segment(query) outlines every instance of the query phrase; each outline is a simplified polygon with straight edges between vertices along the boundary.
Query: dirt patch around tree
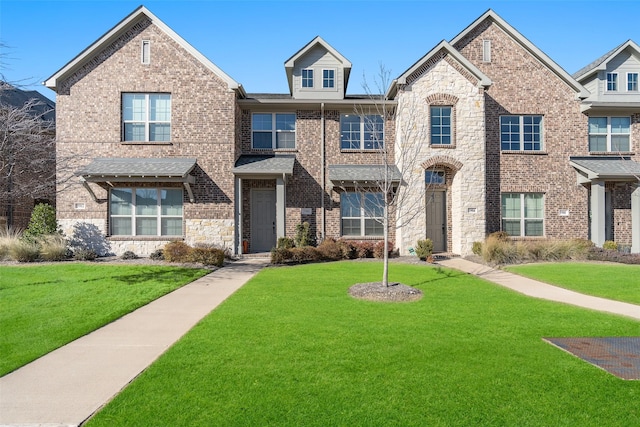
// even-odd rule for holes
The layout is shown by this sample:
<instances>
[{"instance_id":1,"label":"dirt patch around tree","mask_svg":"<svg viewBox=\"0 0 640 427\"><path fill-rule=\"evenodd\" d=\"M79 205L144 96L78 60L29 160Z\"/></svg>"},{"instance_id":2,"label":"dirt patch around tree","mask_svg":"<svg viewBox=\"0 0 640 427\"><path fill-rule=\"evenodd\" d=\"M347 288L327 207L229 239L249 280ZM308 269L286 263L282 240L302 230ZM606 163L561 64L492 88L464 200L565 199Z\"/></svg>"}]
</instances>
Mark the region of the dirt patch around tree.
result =
<instances>
[{"instance_id":1,"label":"dirt patch around tree","mask_svg":"<svg viewBox=\"0 0 640 427\"><path fill-rule=\"evenodd\" d=\"M389 286L385 286L380 282L369 282L356 284L350 287L348 292L352 297L365 300L384 302L407 302L416 301L422 298L423 294L420 290L401 283L389 283Z\"/></svg>"}]
</instances>

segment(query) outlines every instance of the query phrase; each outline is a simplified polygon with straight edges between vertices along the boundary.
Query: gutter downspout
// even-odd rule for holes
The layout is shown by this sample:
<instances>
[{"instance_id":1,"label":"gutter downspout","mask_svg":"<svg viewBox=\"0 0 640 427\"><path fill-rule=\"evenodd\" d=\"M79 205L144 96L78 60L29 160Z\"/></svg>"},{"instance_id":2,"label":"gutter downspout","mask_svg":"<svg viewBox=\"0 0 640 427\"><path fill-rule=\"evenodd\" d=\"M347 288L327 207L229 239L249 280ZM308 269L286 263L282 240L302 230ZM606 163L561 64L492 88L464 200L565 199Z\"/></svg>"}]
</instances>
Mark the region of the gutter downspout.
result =
<instances>
[{"instance_id":1,"label":"gutter downspout","mask_svg":"<svg viewBox=\"0 0 640 427\"><path fill-rule=\"evenodd\" d=\"M325 178L325 120L324 109L325 105L323 101L320 106L321 106L321 179L322 183L321 206L321 239L324 240L325 238L326 223L325 202L325 191L326 187Z\"/></svg>"}]
</instances>

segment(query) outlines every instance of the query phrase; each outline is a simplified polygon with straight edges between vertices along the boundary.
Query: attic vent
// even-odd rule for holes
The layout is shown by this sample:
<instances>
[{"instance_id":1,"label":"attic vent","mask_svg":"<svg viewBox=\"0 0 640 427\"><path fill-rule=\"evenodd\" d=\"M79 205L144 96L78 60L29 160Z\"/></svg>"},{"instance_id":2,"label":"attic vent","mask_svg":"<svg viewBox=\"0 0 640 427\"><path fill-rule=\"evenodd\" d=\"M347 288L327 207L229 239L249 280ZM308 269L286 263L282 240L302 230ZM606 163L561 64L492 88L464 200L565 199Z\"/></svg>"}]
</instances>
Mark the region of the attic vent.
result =
<instances>
[{"instance_id":1,"label":"attic vent","mask_svg":"<svg viewBox=\"0 0 640 427\"><path fill-rule=\"evenodd\" d=\"M489 40L483 40L482 45L482 61L485 62L491 62L491 41Z\"/></svg>"},{"instance_id":2,"label":"attic vent","mask_svg":"<svg viewBox=\"0 0 640 427\"><path fill-rule=\"evenodd\" d=\"M150 41L148 40L144 40L142 41L141 50L141 60L142 64L149 64L150 62Z\"/></svg>"}]
</instances>

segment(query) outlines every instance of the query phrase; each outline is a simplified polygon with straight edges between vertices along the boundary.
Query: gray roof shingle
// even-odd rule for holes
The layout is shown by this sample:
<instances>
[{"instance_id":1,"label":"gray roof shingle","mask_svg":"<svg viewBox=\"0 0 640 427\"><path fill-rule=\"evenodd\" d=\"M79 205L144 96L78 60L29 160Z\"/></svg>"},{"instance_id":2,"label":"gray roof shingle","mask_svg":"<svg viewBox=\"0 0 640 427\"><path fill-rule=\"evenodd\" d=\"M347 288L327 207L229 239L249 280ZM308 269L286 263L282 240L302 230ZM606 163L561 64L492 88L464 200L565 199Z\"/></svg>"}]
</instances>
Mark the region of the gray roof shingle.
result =
<instances>
[{"instance_id":1,"label":"gray roof shingle","mask_svg":"<svg viewBox=\"0 0 640 427\"><path fill-rule=\"evenodd\" d=\"M283 174L292 175L295 161L295 156L291 155L242 155L236 162L232 172L237 175L279 175Z\"/></svg>"},{"instance_id":2,"label":"gray roof shingle","mask_svg":"<svg viewBox=\"0 0 640 427\"><path fill-rule=\"evenodd\" d=\"M87 177L155 177L159 178L180 177L185 178L192 171L196 164L197 159L193 158L97 158L83 168L76 172L76 175Z\"/></svg>"},{"instance_id":3,"label":"gray roof shingle","mask_svg":"<svg viewBox=\"0 0 640 427\"><path fill-rule=\"evenodd\" d=\"M625 178L634 179L640 176L640 163L634 161L627 157L572 157L570 159L571 165L588 174L590 178Z\"/></svg>"},{"instance_id":4,"label":"gray roof shingle","mask_svg":"<svg viewBox=\"0 0 640 427\"><path fill-rule=\"evenodd\" d=\"M329 165L329 180L336 182L370 182L379 181L384 179L386 165L377 164L377 165L370 164L368 165ZM396 165L388 165L392 182L399 182L402 180L402 176Z\"/></svg>"}]
</instances>

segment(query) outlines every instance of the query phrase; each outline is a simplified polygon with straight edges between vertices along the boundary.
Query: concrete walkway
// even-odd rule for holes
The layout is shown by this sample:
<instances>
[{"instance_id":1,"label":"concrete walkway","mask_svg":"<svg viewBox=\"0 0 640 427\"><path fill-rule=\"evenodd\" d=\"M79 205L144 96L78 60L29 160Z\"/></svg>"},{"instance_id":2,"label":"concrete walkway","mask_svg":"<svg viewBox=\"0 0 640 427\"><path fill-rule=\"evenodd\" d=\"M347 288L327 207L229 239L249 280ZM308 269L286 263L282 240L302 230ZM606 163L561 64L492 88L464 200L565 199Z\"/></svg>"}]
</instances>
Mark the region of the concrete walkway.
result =
<instances>
[{"instance_id":1,"label":"concrete walkway","mask_svg":"<svg viewBox=\"0 0 640 427\"><path fill-rule=\"evenodd\" d=\"M583 294L530 279L511 273L459 258L452 258L447 260L441 260L436 263L440 265L459 270L474 275L529 296L559 302L629 317L640 320L640 306L628 303L615 301Z\"/></svg>"},{"instance_id":2,"label":"concrete walkway","mask_svg":"<svg viewBox=\"0 0 640 427\"><path fill-rule=\"evenodd\" d=\"M269 258L253 258L234 262L159 299L84 337L70 343L5 376L0 379L0 426L78 426L119 392L198 322L252 277L269 262Z\"/></svg>"}]
</instances>

